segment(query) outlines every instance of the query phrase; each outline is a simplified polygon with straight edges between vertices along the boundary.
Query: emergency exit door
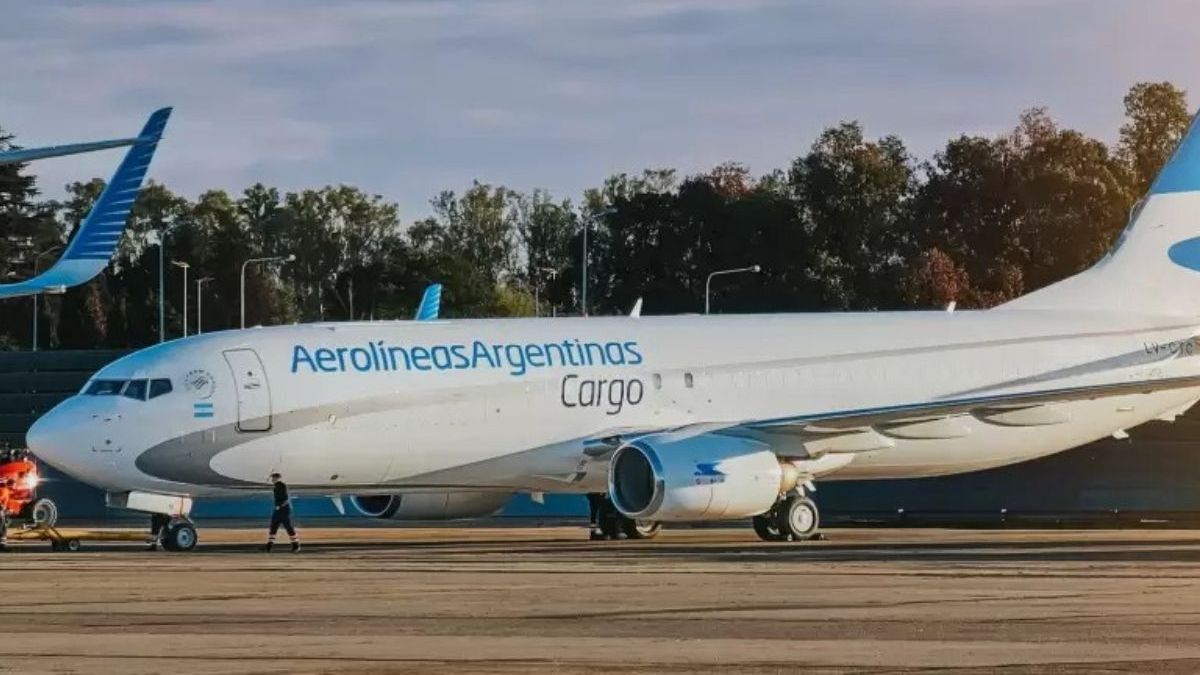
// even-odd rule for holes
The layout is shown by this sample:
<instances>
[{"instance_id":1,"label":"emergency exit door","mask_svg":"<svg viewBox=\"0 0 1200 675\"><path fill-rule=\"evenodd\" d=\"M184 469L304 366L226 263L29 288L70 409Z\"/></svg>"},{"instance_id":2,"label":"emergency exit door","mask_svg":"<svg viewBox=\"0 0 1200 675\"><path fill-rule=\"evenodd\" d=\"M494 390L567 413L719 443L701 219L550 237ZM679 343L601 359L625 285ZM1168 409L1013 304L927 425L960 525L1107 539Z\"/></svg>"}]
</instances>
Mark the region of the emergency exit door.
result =
<instances>
[{"instance_id":1,"label":"emergency exit door","mask_svg":"<svg viewBox=\"0 0 1200 675\"><path fill-rule=\"evenodd\" d=\"M270 430L272 413L270 389L262 363L255 351L251 349L224 350L224 356L231 371L235 385L238 417L237 430L243 432L260 432Z\"/></svg>"}]
</instances>

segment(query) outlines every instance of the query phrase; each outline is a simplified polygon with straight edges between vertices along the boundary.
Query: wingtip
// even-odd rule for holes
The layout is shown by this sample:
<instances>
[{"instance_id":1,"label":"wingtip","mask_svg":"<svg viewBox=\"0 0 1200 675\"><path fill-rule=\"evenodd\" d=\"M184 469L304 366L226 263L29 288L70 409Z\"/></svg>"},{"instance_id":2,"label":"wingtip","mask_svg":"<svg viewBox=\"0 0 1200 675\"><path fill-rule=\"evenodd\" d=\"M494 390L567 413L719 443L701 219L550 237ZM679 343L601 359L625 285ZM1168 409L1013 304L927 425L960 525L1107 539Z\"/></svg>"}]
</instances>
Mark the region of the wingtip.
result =
<instances>
[{"instance_id":1,"label":"wingtip","mask_svg":"<svg viewBox=\"0 0 1200 675\"><path fill-rule=\"evenodd\" d=\"M161 139L168 120L174 108L168 105L153 112L148 119L139 138L140 142L156 141Z\"/></svg>"}]
</instances>

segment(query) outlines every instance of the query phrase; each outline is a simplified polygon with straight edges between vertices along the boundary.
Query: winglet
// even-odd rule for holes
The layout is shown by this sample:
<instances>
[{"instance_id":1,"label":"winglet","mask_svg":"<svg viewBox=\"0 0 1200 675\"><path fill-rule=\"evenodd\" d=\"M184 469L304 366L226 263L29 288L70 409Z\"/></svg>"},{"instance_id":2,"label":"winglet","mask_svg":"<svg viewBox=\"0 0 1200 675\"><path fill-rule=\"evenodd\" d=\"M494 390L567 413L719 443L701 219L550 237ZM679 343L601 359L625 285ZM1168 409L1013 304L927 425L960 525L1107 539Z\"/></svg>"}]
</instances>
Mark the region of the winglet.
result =
<instances>
[{"instance_id":1,"label":"winglet","mask_svg":"<svg viewBox=\"0 0 1200 675\"><path fill-rule=\"evenodd\" d=\"M117 246L171 112L171 108L163 108L153 113L114 174L67 246L61 259L49 269L34 278L17 283L0 285L0 298L36 294L87 283L105 269Z\"/></svg>"},{"instance_id":2,"label":"winglet","mask_svg":"<svg viewBox=\"0 0 1200 675\"><path fill-rule=\"evenodd\" d=\"M1194 118L1175 152L1161 170L1151 187L1150 193L1155 194L1200 191L1200 112Z\"/></svg>"},{"instance_id":3,"label":"winglet","mask_svg":"<svg viewBox=\"0 0 1200 675\"><path fill-rule=\"evenodd\" d=\"M172 109L164 108L153 113L140 134L137 142L127 154L80 227L79 231L70 243L63 256L63 261L88 259L106 261L112 256L128 218Z\"/></svg>"},{"instance_id":4,"label":"winglet","mask_svg":"<svg viewBox=\"0 0 1200 675\"><path fill-rule=\"evenodd\" d=\"M434 283L426 287L420 303L414 317L418 321L428 321L435 320L439 317L442 286L440 283Z\"/></svg>"},{"instance_id":5,"label":"winglet","mask_svg":"<svg viewBox=\"0 0 1200 675\"><path fill-rule=\"evenodd\" d=\"M639 318L641 315L643 300L640 296L636 301L629 315L632 318Z\"/></svg>"}]
</instances>

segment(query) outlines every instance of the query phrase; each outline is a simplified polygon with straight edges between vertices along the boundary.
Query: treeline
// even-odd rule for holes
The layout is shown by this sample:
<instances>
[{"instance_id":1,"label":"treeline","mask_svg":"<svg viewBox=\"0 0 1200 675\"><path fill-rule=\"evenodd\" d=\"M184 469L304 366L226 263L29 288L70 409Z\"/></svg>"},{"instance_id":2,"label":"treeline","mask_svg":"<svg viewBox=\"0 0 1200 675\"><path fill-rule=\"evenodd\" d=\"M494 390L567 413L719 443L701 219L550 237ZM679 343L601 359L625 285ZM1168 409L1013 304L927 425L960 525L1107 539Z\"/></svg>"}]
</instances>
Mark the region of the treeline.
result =
<instances>
[{"instance_id":1,"label":"treeline","mask_svg":"<svg viewBox=\"0 0 1200 675\"><path fill-rule=\"evenodd\" d=\"M212 278L203 286L203 329L208 331L238 326L240 265L250 258L294 254L295 262L251 266L247 277L246 324L408 318L427 282L444 282L443 315L465 317L580 313L581 236L588 235L588 308L592 314L624 313L641 296L648 315L703 311L705 278L711 271L759 264L763 272L724 277L713 288L713 311L740 312L930 308L955 300L961 307L989 307L1079 271L1102 256L1124 225L1131 209L1187 128L1190 117L1184 92L1167 83L1135 84L1125 98L1125 121L1114 146L1059 125L1041 108L1023 112L1012 131L1000 137L958 136L927 161L919 161L896 136L869 139L855 121L831 126L788 167L755 177L737 162L724 164L703 175L679 176L673 169L616 175L575 201L477 183L461 193L445 192L433 199L433 216L406 225L396 205L347 185L286 194L258 183L236 196L216 189L189 200L156 183L143 190L113 265L95 282L40 302L41 348L132 347L158 340L158 232L165 238L168 338L182 333L182 273L170 260L189 264L189 325L195 332L197 278ZM8 280L25 278L54 259L103 186L100 180L69 185L63 201L43 200L27 167L0 167L0 271ZM0 302L0 346L27 349L31 338L31 300ZM0 132L0 148L14 140Z\"/></svg>"}]
</instances>

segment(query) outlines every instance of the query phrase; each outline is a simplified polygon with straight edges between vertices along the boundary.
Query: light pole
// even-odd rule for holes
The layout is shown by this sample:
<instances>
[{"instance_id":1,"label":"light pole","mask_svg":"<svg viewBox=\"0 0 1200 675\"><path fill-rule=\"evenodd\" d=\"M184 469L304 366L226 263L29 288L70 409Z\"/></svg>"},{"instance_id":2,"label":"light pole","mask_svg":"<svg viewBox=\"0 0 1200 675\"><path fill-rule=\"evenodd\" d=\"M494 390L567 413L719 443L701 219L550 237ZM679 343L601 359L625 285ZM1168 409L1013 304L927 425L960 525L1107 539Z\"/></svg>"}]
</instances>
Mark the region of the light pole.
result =
<instances>
[{"instance_id":1,"label":"light pole","mask_svg":"<svg viewBox=\"0 0 1200 675\"><path fill-rule=\"evenodd\" d=\"M32 337L32 351L38 351L39 335L39 305L40 293L34 293L33 298ZM40 259L44 256L60 250L61 245L55 245L37 254L34 258L34 264L33 273L36 278L39 270Z\"/></svg>"},{"instance_id":2,"label":"light pole","mask_svg":"<svg viewBox=\"0 0 1200 675\"><path fill-rule=\"evenodd\" d=\"M202 322L202 290L204 284L213 280L214 278L210 276L196 279L197 293L196 291L197 303L197 329L196 334L199 335L203 333Z\"/></svg>"},{"instance_id":3,"label":"light pole","mask_svg":"<svg viewBox=\"0 0 1200 675\"><path fill-rule=\"evenodd\" d=\"M715 271L709 274L706 280L705 291L705 314L710 314L710 288L712 279L717 276L748 272L755 273L761 273L761 265L754 265L745 267Z\"/></svg>"},{"instance_id":4,"label":"light pole","mask_svg":"<svg viewBox=\"0 0 1200 675\"><path fill-rule=\"evenodd\" d=\"M588 315L587 291L588 285L588 237L590 225L595 218L599 216L606 216L616 212L615 207L608 207L598 212L584 221L582 243L582 273L581 310L584 317Z\"/></svg>"},{"instance_id":5,"label":"light pole","mask_svg":"<svg viewBox=\"0 0 1200 675\"><path fill-rule=\"evenodd\" d=\"M244 262L241 267L240 286L240 325L243 330L245 327L245 282L247 266L253 263L257 263L281 261L285 263L295 261L296 257L293 253L286 256L273 256L249 259Z\"/></svg>"},{"instance_id":6,"label":"light pole","mask_svg":"<svg viewBox=\"0 0 1200 675\"><path fill-rule=\"evenodd\" d=\"M151 232L154 234L154 242L158 247L158 283L159 343L165 342L165 259L164 255L165 233L162 229Z\"/></svg>"},{"instance_id":7,"label":"light pole","mask_svg":"<svg viewBox=\"0 0 1200 675\"><path fill-rule=\"evenodd\" d=\"M188 271L190 264L186 262L176 261L172 261L172 265L182 268L183 272L183 309L182 313L183 321L183 337L187 337L188 333L188 286L187 281Z\"/></svg>"},{"instance_id":8,"label":"light pole","mask_svg":"<svg viewBox=\"0 0 1200 675\"><path fill-rule=\"evenodd\" d=\"M539 273L538 280L534 282L535 307L535 316L540 317L540 296L541 276ZM552 280L557 278L558 270L554 268L546 267L539 267L534 270L548 276Z\"/></svg>"}]
</instances>

